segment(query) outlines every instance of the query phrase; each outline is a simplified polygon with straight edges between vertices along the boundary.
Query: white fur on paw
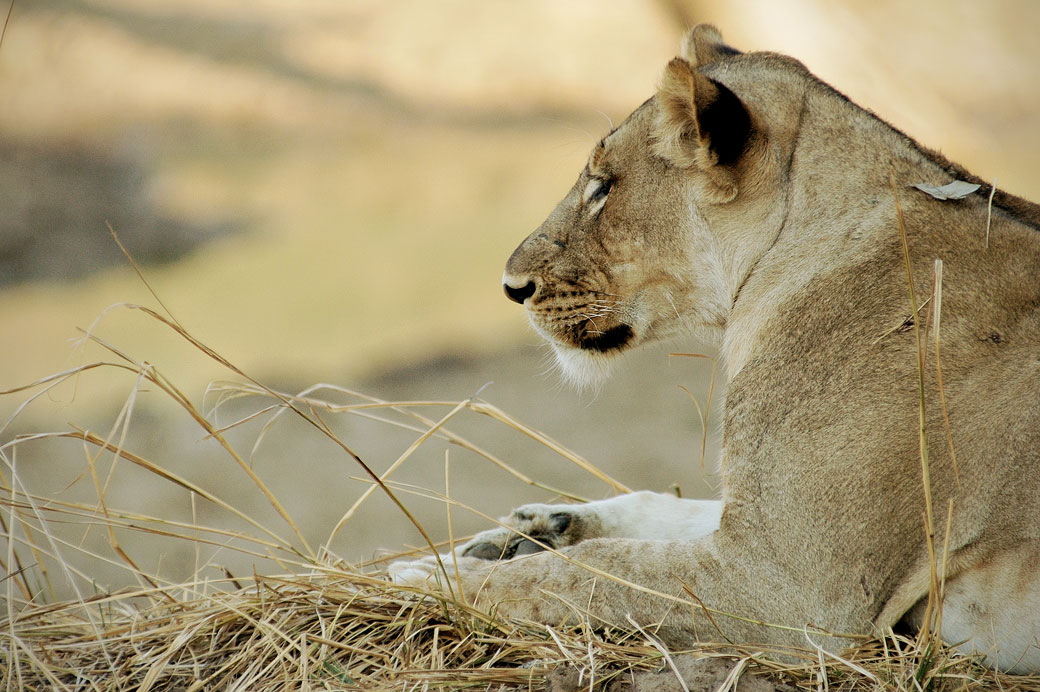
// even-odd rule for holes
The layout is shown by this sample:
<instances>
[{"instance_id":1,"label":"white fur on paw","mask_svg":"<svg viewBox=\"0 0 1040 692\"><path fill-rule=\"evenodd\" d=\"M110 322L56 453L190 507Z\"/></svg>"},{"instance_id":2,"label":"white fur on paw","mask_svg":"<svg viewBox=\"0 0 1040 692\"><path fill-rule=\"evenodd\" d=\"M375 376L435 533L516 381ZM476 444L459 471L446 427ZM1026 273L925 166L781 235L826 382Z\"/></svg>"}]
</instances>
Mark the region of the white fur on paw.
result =
<instances>
[{"instance_id":1,"label":"white fur on paw","mask_svg":"<svg viewBox=\"0 0 1040 692\"><path fill-rule=\"evenodd\" d=\"M443 577L440 571L440 567L435 559L428 557L420 560L394 562L388 568L388 573L391 581L395 584L414 587L425 588L438 587Z\"/></svg>"}]
</instances>

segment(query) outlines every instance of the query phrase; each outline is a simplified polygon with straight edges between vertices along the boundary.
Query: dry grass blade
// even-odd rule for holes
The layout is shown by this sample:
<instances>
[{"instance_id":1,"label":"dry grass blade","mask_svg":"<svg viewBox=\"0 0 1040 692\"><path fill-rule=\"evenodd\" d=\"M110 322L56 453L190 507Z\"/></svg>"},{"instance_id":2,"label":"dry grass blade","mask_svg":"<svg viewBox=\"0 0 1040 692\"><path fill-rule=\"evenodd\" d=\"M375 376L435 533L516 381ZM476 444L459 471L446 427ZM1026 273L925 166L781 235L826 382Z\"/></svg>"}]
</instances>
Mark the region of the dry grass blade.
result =
<instances>
[{"instance_id":1,"label":"dry grass blade","mask_svg":"<svg viewBox=\"0 0 1040 692\"><path fill-rule=\"evenodd\" d=\"M180 327L180 323L149 282L132 255L121 241L118 234L110 223L106 221L106 225L114 241L142 283L156 301L162 308L174 323Z\"/></svg>"},{"instance_id":2,"label":"dry grass blade","mask_svg":"<svg viewBox=\"0 0 1040 692\"><path fill-rule=\"evenodd\" d=\"M684 692L691 692L684 679L666 648L654 637L648 633L628 614L627 619L631 625L645 637L661 654L668 666L674 674L678 683Z\"/></svg>"},{"instance_id":3,"label":"dry grass blade","mask_svg":"<svg viewBox=\"0 0 1040 692\"><path fill-rule=\"evenodd\" d=\"M4 391L0 391L0 397L33 390L38 390L37 392L19 404L0 427L0 434L7 430L13 421L38 398L45 395L54 388L64 383L69 379L96 368L107 367L126 367L124 365L102 362L85 364L41 379L26 385L20 386Z\"/></svg>"},{"instance_id":4,"label":"dry grass blade","mask_svg":"<svg viewBox=\"0 0 1040 692\"><path fill-rule=\"evenodd\" d=\"M545 435L527 426L498 408L485 402L471 402L470 409L510 426L551 449L561 456L596 478L610 486L619 493L628 493L632 490L613 478L583 458L579 456Z\"/></svg>"},{"instance_id":5,"label":"dry grass blade","mask_svg":"<svg viewBox=\"0 0 1040 692\"><path fill-rule=\"evenodd\" d=\"M49 436L79 439L113 453L145 469L163 479L200 496L246 522L267 535L285 550L300 554L290 543L262 524L202 487L126 450L121 449L107 441L88 431L77 430L73 432L47 434Z\"/></svg>"},{"instance_id":6,"label":"dry grass blade","mask_svg":"<svg viewBox=\"0 0 1040 692\"><path fill-rule=\"evenodd\" d=\"M303 420L319 431L347 453L383 491L399 510L415 527L432 550L434 543L423 526L383 482L367 463L331 431L319 416L307 414L289 400L245 373L222 356L186 331L181 325L145 306L126 304L127 308L141 311L171 329L205 355L262 390L268 395L280 400L282 404ZM302 534L278 500L216 430L171 383L164 381L155 381L165 392L175 398L210 435L220 442L240 467L261 490L278 512L293 530L308 554L313 554Z\"/></svg>"},{"instance_id":7,"label":"dry grass blade","mask_svg":"<svg viewBox=\"0 0 1040 692\"><path fill-rule=\"evenodd\" d=\"M448 421L469 404L468 400L459 403L446 415L436 423L432 425L403 452L379 477L384 481L398 468L426 441L440 430ZM378 486L372 485L355 501L334 527L326 543L331 544L339 531L354 515L360 506L368 499Z\"/></svg>"},{"instance_id":8,"label":"dry grass blade","mask_svg":"<svg viewBox=\"0 0 1040 692\"><path fill-rule=\"evenodd\" d=\"M952 433L952 428L950 424L942 373L940 328L941 323L943 263L941 259L936 259L934 265L934 287L932 296L934 300L933 305L934 344L937 385L950 457L955 480L959 485L959 471Z\"/></svg>"},{"instance_id":9,"label":"dry grass blade","mask_svg":"<svg viewBox=\"0 0 1040 692\"><path fill-rule=\"evenodd\" d=\"M987 205L987 213L984 246L987 250L989 247L989 243L992 217L993 199L997 189L996 184L998 180L994 179L988 196Z\"/></svg>"},{"instance_id":10,"label":"dry grass blade","mask_svg":"<svg viewBox=\"0 0 1040 692\"><path fill-rule=\"evenodd\" d=\"M935 545L934 517L931 490L930 465L927 437L925 370L926 345L919 326L919 320L912 321L917 350L918 412L919 425L918 432L923 491L925 508L924 513L925 539L929 555L930 573L930 585L923 624L919 634L922 646L926 651L932 644L932 639L941 639L941 614L942 610L940 582ZM913 276L913 271L903 210L900 200L894 172L890 170L890 183L894 197L897 216L897 228L901 241L909 291L911 314L918 315L918 306Z\"/></svg>"},{"instance_id":11,"label":"dry grass blade","mask_svg":"<svg viewBox=\"0 0 1040 692\"><path fill-rule=\"evenodd\" d=\"M328 384L318 384L297 395L276 392L275 396L280 400L284 399L313 410L327 411L331 413L347 413L421 434L436 424L434 420L418 413L415 409L434 407L453 407L459 405L458 401L445 400L403 401L389 402L350 389ZM587 499L573 493L532 478L480 446L442 426L432 436L444 440L476 454L527 485L545 490L553 495L578 501ZM222 383L209 388L221 397L256 396L269 396L266 389L241 383ZM540 433L523 424L511 425L512 418L500 422L555 450L562 449L559 445ZM366 403L341 405L317 398L311 394L319 390L327 390L360 399ZM373 414L377 410L388 410L415 421L419 425L413 425L397 420ZM581 463L590 464L568 450L564 450L564 456L570 459L579 459ZM475 410L473 401L469 400L468 409Z\"/></svg>"},{"instance_id":12,"label":"dry grass blade","mask_svg":"<svg viewBox=\"0 0 1040 692\"><path fill-rule=\"evenodd\" d=\"M710 360L712 364L709 386L703 410L693 394L685 386L679 386L689 397L697 410L700 419L702 431L700 454L700 466L702 470L705 468L707 443L709 426L709 419L712 401L716 385L716 379L718 362L716 358L702 354L692 353L669 353L670 357L686 357Z\"/></svg>"},{"instance_id":13,"label":"dry grass blade","mask_svg":"<svg viewBox=\"0 0 1040 692\"><path fill-rule=\"evenodd\" d=\"M179 389L162 375L154 365L138 362L114 346L101 339L88 330L85 334L87 339L99 345L133 366L139 376L158 387L190 415L193 420L212 438L216 440L265 497L292 530L307 554L312 552L306 540L288 513L274 494L227 441ZM193 339L179 326L147 308L128 304L127 308L144 310L149 315L172 328L206 353L211 352Z\"/></svg>"},{"instance_id":14,"label":"dry grass blade","mask_svg":"<svg viewBox=\"0 0 1040 692\"><path fill-rule=\"evenodd\" d=\"M2 29L0 29L0 47L2 47L6 34L7 28L10 22L11 15L13 11L15 0L11 0L5 18Z\"/></svg>"}]
</instances>

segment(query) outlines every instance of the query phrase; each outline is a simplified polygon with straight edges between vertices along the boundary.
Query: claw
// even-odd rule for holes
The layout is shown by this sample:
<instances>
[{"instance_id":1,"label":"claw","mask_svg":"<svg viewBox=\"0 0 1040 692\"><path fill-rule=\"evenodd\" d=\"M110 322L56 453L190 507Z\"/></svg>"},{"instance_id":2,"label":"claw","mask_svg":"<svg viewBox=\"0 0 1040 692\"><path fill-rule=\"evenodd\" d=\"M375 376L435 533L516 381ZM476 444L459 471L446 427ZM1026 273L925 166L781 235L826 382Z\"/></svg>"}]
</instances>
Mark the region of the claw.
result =
<instances>
[{"instance_id":1,"label":"claw","mask_svg":"<svg viewBox=\"0 0 1040 692\"><path fill-rule=\"evenodd\" d=\"M492 543L483 542L466 548L462 556L493 561L503 559L505 551L505 547L496 545Z\"/></svg>"},{"instance_id":2,"label":"claw","mask_svg":"<svg viewBox=\"0 0 1040 692\"><path fill-rule=\"evenodd\" d=\"M546 549L545 546L528 539L524 538L512 545L512 552L513 556L525 555L540 552Z\"/></svg>"}]
</instances>

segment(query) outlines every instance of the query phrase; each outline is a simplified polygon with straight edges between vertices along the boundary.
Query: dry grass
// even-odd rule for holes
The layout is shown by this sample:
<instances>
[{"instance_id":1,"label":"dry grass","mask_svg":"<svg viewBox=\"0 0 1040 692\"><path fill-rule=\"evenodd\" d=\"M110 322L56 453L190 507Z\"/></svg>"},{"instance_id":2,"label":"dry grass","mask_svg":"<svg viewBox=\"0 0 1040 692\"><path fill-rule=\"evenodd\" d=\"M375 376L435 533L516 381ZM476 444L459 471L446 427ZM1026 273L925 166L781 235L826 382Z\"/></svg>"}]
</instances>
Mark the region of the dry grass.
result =
<instances>
[{"instance_id":1,"label":"dry grass","mask_svg":"<svg viewBox=\"0 0 1040 692\"><path fill-rule=\"evenodd\" d=\"M575 668L598 687L637 670L660 670L667 665L662 653L639 634L555 628L502 621L453 602L418 598L389 586L376 576L329 567L311 574L288 577L253 577L248 584L227 592L210 583L210 594L199 595L200 584L186 585L180 597L168 589L128 591L78 602L30 607L6 626L9 649L3 672L9 689L137 689L141 690L456 689L502 685L540 689L545 676L560 665ZM801 661L788 665L777 663L752 650L732 651L706 645L697 655L743 662L748 670L801 689L1040 689L1040 681L993 674L962 658L954 658L943 652L922 654L911 640L893 637L864 646L843 659L804 654Z\"/></svg>"},{"instance_id":2,"label":"dry grass","mask_svg":"<svg viewBox=\"0 0 1040 692\"><path fill-rule=\"evenodd\" d=\"M4 609L0 623L2 689L121 690L499 689L541 689L549 672L562 666L578 672L581 689L601 689L638 671L671 671L678 657L708 657L733 662L728 685L747 672L765 675L776 684L805 690L858 689L925 690L1040 689L1040 679L999 675L942 648L934 639L895 636L868 642L842 659L813 648L785 652L705 645L693 653L666 652L650 633L595 630L587 625L565 628L505 621L455 601L389 585L384 576L385 561L353 565L309 544L277 497L226 439L226 432L246 419L219 429L155 366L135 360L112 345L102 344L112 358L87 364L5 394L26 398L25 407L63 383L89 373L106 377L129 371L139 382L107 437L73 427L0 442L2 507L0 524L6 543L2 554ZM330 415L374 416L412 428L419 436L398 462L435 435L482 455L522 481L564 494L529 477L445 428L455 414L469 408L536 439L621 491L623 487L577 456L480 400L457 402L437 421L422 414L425 407L446 402L388 403L357 396L357 403L339 406L308 392L292 396L264 387L183 330L171 316L132 305L226 368L239 384L213 387L219 402L241 396L262 397L267 404L247 419L296 415L350 454L378 492L387 495L405 515L412 494L441 498L448 509L465 506L445 492L394 485L389 470L378 476L325 422ZM138 390L160 391L179 406L204 434L219 441L243 481L257 486L279 518L278 526L267 526L220 498L220 488L204 488L136 454L125 442ZM200 521L181 522L113 507L105 500L110 476L100 470L103 455L147 471L151 482L170 485L235 517L242 529L215 528ZM98 492L95 503L78 503L38 495L21 483L17 464L19 448L55 438L75 441L84 448L84 472ZM137 564L119 542L125 532L143 532L155 540L186 542L196 550L195 577L180 582ZM239 551L279 566L276 575L204 577L199 553L213 546ZM138 586L107 593L92 582L91 563L102 560L119 561ZM68 524L106 533L110 553L91 552L59 529ZM71 584L76 596L65 599L55 597L57 580ZM353 507L331 531L329 541L351 518ZM437 547L418 521L415 526L433 548ZM769 656L783 652L785 663Z\"/></svg>"}]
</instances>

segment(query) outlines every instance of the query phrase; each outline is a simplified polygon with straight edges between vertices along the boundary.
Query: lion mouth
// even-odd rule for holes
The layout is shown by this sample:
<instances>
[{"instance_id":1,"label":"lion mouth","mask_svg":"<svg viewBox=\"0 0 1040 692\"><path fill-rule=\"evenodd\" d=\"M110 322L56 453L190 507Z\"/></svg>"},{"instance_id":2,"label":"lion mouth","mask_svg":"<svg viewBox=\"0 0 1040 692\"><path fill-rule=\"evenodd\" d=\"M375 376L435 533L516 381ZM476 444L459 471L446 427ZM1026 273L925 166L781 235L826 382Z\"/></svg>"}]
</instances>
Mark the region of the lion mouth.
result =
<instances>
[{"instance_id":1,"label":"lion mouth","mask_svg":"<svg viewBox=\"0 0 1040 692\"><path fill-rule=\"evenodd\" d=\"M549 325L541 325L532 318L533 326L552 346L560 371L564 378L580 389L596 388L610 375L619 354L639 340L639 336L633 327L625 323L618 323L609 327L595 325L591 320L565 325L556 324L556 330Z\"/></svg>"},{"instance_id":2,"label":"lion mouth","mask_svg":"<svg viewBox=\"0 0 1040 692\"><path fill-rule=\"evenodd\" d=\"M578 337L577 346L582 349L603 352L617 351L625 347L634 338L635 334L631 327L626 324L619 324L600 332L590 333L586 332Z\"/></svg>"},{"instance_id":3,"label":"lion mouth","mask_svg":"<svg viewBox=\"0 0 1040 692\"><path fill-rule=\"evenodd\" d=\"M620 351L631 345L636 339L636 333L630 325L621 323L608 327L602 327L589 320L583 320L577 323L566 323L554 322L545 323L534 314L530 314L531 323L540 334L550 342L565 348L569 347L581 351L588 351L600 353L611 353Z\"/></svg>"},{"instance_id":4,"label":"lion mouth","mask_svg":"<svg viewBox=\"0 0 1040 692\"><path fill-rule=\"evenodd\" d=\"M564 293L561 300L534 304L530 301L525 302L531 324L546 340L562 348L589 353L613 354L628 348L638 341L640 336L631 322L631 310L626 309L618 299L611 302L575 299L569 294Z\"/></svg>"}]
</instances>

